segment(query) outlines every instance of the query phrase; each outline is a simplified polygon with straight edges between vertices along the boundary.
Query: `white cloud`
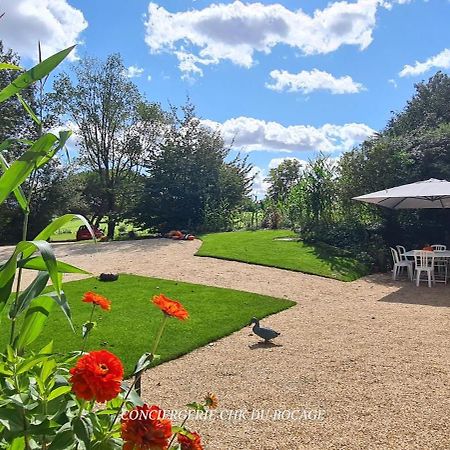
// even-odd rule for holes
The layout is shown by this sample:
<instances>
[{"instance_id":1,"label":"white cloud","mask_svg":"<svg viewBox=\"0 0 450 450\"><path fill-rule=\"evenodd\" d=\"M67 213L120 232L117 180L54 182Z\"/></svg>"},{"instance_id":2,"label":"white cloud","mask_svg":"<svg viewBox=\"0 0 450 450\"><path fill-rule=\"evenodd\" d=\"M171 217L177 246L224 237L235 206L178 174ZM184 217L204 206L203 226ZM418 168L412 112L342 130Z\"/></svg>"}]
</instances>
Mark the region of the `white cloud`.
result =
<instances>
[{"instance_id":1,"label":"white cloud","mask_svg":"<svg viewBox=\"0 0 450 450\"><path fill-rule=\"evenodd\" d=\"M136 78L142 76L143 72L144 74L144 69L135 65L130 65L126 70L126 76L129 78Z\"/></svg>"},{"instance_id":2,"label":"white cloud","mask_svg":"<svg viewBox=\"0 0 450 450\"><path fill-rule=\"evenodd\" d=\"M361 83L355 82L349 75L338 78L327 72L314 69L309 71L304 70L296 74L290 73L284 70L274 70L269 73L274 82L265 84L267 88L280 92L284 91L293 92L301 92L307 94L317 90L327 90L334 94L342 94L357 93L365 89Z\"/></svg>"},{"instance_id":3,"label":"white cloud","mask_svg":"<svg viewBox=\"0 0 450 450\"><path fill-rule=\"evenodd\" d=\"M398 85L395 79L389 79L388 82L389 83L395 88L399 87L398 86Z\"/></svg>"},{"instance_id":4,"label":"white cloud","mask_svg":"<svg viewBox=\"0 0 450 450\"><path fill-rule=\"evenodd\" d=\"M350 149L372 135L375 131L365 124L359 123L350 123L342 125L325 124L321 127L315 127L308 125L301 125L285 126L276 122L270 122L248 117L238 117L227 120L222 124L208 120L203 120L203 124L214 129L219 129L227 143L233 143L233 148L241 148L245 151L276 151L280 152L309 151L336 152Z\"/></svg>"},{"instance_id":5,"label":"white cloud","mask_svg":"<svg viewBox=\"0 0 450 450\"><path fill-rule=\"evenodd\" d=\"M44 59L49 56L80 41L79 37L81 33L88 25L81 11L72 6L65 0L2 0L0 10L5 13L0 23L1 38L6 47L12 48L22 57L30 58L35 61L38 59L38 41L40 41ZM76 57L74 51L68 56L72 60Z\"/></svg>"},{"instance_id":6,"label":"white cloud","mask_svg":"<svg viewBox=\"0 0 450 450\"><path fill-rule=\"evenodd\" d=\"M148 82L152 81L152 76L150 75L147 76L147 81L150 81Z\"/></svg>"},{"instance_id":7,"label":"white cloud","mask_svg":"<svg viewBox=\"0 0 450 450\"><path fill-rule=\"evenodd\" d=\"M334 2L310 15L300 10L291 10L280 4L244 3L237 0L231 3L219 3L209 5L202 9L193 9L188 11L172 13L163 7L151 2L148 7L145 41L153 53L166 51L176 55L182 71L196 75L202 75L201 65L217 64L222 60L228 60L237 65L248 68L254 65L254 52L270 53L273 47L283 44L299 50L304 54L315 54L328 53L336 50L343 45L354 45L364 50L372 41L372 32L376 23L376 14L380 0L358 0L353 3L342 1Z\"/></svg>"},{"instance_id":8,"label":"white cloud","mask_svg":"<svg viewBox=\"0 0 450 450\"><path fill-rule=\"evenodd\" d=\"M254 178L251 193L252 195L256 195L259 198L263 198L266 194L269 186L269 182L265 181L266 175L265 177L263 169L257 166L253 166L249 174L250 176L254 176Z\"/></svg>"},{"instance_id":9,"label":"white cloud","mask_svg":"<svg viewBox=\"0 0 450 450\"><path fill-rule=\"evenodd\" d=\"M286 160L296 160L301 164L302 170L308 164L307 161L298 158L292 157L284 157L280 158L272 158L269 163L268 167L270 168L268 169L276 168L283 162Z\"/></svg>"},{"instance_id":10,"label":"white cloud","mask_svg":"<svg viewBox=\"0 0 450 450\"><path fill-rule=\"evenodd\" d=\"M417 61L412 65L405 65L403 69L399 73L400 77L410 76L414 76L419 75L426 72L431 69L446 69L450 68L450 49L445 48L443 51L436 55L427 59L426 61L422 62Z\"/></svg>"}]
</instances>

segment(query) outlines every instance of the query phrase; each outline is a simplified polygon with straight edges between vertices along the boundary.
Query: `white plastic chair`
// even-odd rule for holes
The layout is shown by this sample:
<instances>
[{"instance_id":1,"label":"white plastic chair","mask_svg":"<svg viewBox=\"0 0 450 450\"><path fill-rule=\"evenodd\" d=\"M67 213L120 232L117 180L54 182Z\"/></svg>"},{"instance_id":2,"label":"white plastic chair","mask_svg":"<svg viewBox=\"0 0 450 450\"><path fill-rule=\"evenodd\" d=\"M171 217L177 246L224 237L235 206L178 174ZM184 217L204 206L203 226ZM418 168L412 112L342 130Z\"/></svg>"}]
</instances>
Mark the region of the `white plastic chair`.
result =
<instances>
[{"instance_id":1,"label":"white plastic chair","mask_svg":"<svg viewBox=\"0 0 450 450\"><path fill-rule=\"evenodd\" d=\"M396 247L400 260L404 261L408 261L408 259L405 255L406 251L406 249L404 246L400 245L396 245Z\"/></svg>"},{"instance_id":2,"label":"white plastic chair","mask_svg":"<svg viewBox=\"0 0 450 450\"><path fill-rule=\"evenodd\" d=\"M435 256L433 252L427 251L417 251L414 256L415 262L416 287L420 285L420 276L422 272L426 272L428 281L428 287L432 287L435 282L434 263Z\"/></svg>"},{"instance_id":3,"label":"white plastic chair","mask_svg":"<svg viewBox=\"0 0 450 450\"><path fill-rule=\"evenodd\" d=\"M399 275L403 267L406 267L409 279L412 281L413 277L413 266L412 261L405 260L401 260L398 253L397 252L394 248L390 247L391 253L393 260L393 280L396 280L398 275Z\"/></svg>"},{"instance_id":4,"label":"white plastic chair","mask_svg":"<svg viewBox=\"0 0 450 450\"><path fill-rule=\"evenodd\" d=\"M447 284L448 272L448 264L447 259L438 256L439 252L447 250L447 246L442 244L435 244L431 246L436 254L435 257L434 265L438 273L438 278L434 281L441 282Z\"/></svg>"}]
</instances>

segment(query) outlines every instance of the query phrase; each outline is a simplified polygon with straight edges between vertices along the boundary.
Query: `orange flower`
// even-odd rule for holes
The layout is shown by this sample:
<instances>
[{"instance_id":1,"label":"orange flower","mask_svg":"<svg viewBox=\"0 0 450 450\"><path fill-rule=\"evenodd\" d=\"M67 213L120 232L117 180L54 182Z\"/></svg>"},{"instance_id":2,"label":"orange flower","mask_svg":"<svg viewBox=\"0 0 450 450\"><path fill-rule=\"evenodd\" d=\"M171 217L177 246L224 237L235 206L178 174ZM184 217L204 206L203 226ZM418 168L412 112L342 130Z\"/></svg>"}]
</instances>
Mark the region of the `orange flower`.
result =
<instances>
[{"instance_id":1,"label":"orange flower","mask_svg":"<svg viewBox=\"0 0 450 450\"><path fill-rule=\"evenodd\" d=\"M206 397L205 398L205 406L211 409L216 409L218 406L218 399L216 395L212 393L208 393Z\"/></svg>"},{"instance_id":2,"label":"orange flower","mask_svg":"<svg viewBox=\"0 0 450 450\"><path fill-rule=\"evenodd\" d=\"M123 446L123 450L167 450L172 431L171 421L168 419L164 419L164 411L155 405L150 406L146 404L142 406L137 406L132 410L125 413L122 418L121 427L121 435L124 442Z\"/></svg>"},{"instance_id":3,"label":"orange flower","mask_svg":"<svg viewBox=\"0 0 450 450\"><path fill-rule=\"evenodd\" d=\"M171 300L164 295L160 294L153 297L153 303L165 313L169 316L177 318L180 320L186 320L189 316L188 312L184 308L178 301Z\"/></svg>"},{"instance_id":4,"label":"orange flower","mask_svg":"<svg viewBox=\"0 0 450 450\"><path fill-rule=\"evenodd\" d=\"M123 367L120 359L113 354L105 350L91 352L81 357L70 371L71 377L69 381L72 385L72 390L79 398L90 401L94 400L101 403L115 398L119 394L123 377Z\"/></svg>"},{"instance_id":5,"label":"orange flower","mask_svg":"<svg viewBox=\"0 0 450 450\"><path fill-rule=\"evenodd\" d=\"M196 432L189 432L190 437L182 434L178 434L178 443L180 444L181 450L203 450L203 448L200 435Z\"/></svg>"},{"instance_id":6,"label":"orange flower","mask_svg":"<svg viewBox=\"0 0 450 450\"><path fill-rule=\"evenodd\" d=\"M92 303L97 306L99 306L104 310L110 311L111 307L111 302L106 298L100 295L93 292L86 292L83 297L82 301L86 303Z\"/></svg>"}]
</instances>

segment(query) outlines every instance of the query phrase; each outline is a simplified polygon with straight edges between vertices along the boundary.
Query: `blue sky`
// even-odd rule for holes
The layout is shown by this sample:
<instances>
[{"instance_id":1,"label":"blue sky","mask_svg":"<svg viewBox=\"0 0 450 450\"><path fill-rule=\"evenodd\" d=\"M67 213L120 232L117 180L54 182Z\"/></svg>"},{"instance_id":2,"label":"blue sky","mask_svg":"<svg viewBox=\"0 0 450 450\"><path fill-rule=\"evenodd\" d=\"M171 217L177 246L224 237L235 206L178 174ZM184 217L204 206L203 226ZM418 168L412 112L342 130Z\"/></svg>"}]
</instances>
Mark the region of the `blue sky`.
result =
<instances>
[{"instance_id":1,"label":"blue sky","mask_svg":"<svg viewBox=\"0 0 450 450\"><path fill-rule=\"evenodd\" d=\"M103 58L114 52L122 53L127 68L134 66L133 80L149 99L159 101L165 106L182 104L188 95L197 108L199 114L210 126L222 128L225 138L235 137L236 150L248 151L250 159L257 167L255 190L260 193L264 190L263 177L283 158L291 156L305 161L321 149L334 158L386 124L391 111L400 110L413 92L414 83L426 79L438 70L448 71L450 67L450 2L446 0L361 0L342 2L280 0L253 2L223 1L154 1L134 0L126 3L118 0L2 0L5 16L0 38L31 62L33 43L40 38L49 53L75 41L79 42L78 55L88 54ZM22 37L15 30L32 23L28 33Z\"/></svg>"}]
</instances>

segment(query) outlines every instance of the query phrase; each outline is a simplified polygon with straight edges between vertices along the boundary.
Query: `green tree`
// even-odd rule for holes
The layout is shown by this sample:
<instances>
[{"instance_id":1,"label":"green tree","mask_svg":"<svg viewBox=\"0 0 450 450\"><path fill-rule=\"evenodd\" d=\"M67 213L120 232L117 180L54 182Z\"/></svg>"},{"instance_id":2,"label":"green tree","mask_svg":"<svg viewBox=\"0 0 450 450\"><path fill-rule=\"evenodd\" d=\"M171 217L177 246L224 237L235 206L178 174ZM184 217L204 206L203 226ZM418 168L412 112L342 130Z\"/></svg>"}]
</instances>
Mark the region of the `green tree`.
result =
<instances>
[{"instance_id":1,"label":"green tree","mask_svg":"<svg viewBox=\"0 0 450 450\"><path fill-rule=\"evenodd\" d=\"M310 160L304 170L300 181L291 189L288 204L289 213L293 220L297 222L301 229L309 231L319 225L327 225L332 222L335 209L336 193L336 168L327 156L319 155L316 159Z\"/></svg>"},{"instance_id":2,"label":"green tree","mask_svg":"<svg viewBox=\"0 0 450 450\"><path fill-rule=\"evenodd\" d=\"M159 105L145 102L134 83L126 75L126 70L120 55L112 54L103 62L86 56L74 65L73 77L63 72L54 83L53 104L56 110L68 120L76 124L79 137L80 160L87 170L96 173L98 178L97 193L103 197L102 213L108 218L108 237L113 239L116 222L122 218L122 202L118 200L126 191L122 185L138 177L144 162L150 158L160 129L160 125L166 118Z\"/></svg>"},{"instance_id":3,"label":"green tree","mask_svg":"<svg viewBox=\"0 0 450 450\"><path fill-rule=\"evenodd\" d=\"M140 224L163 231L175 228L179 229L196 230L206 227L225 227L235 209L240 205L250 189L251 178L247 175L251 168L246 161L238 157L231 161L225 161L230 151L225 145L219 133L206 128L196 116L193 105L188 104L182 108L181 118L173 109L171 123L158 149L146 165L147 176L141 200L135 210L134 218Z\"/></svg>"},{"instance_id":4,"label":"green tree","mask_svg":"<svg viewBox=\"0 0 450 450\"><path fill-rule=\"evenodd\" d=\"M449 105L450 93L450 77L442 72L438 72L426 82L422 82L415 85L416 92L408 102L403 110L395 114L389 121L384 131L384 134L394 135L417 134L421 133L423 129L432 129L444 124L450 123L450 109Z\"/></svg>"},{"instance_id":5,"label":"green tree","mask_svg":"<svg viewBox=\"0 0 450 450\"><path fill-rule=\"evenodd\" d=\"M281 202L285 201L292 187L300 181L302 170L302 164L298 159L284 159L276 168L270 169L269 176L265 179L269 183L268 194L269 198L275 202Z\"/></svg>"}]
</instances>

